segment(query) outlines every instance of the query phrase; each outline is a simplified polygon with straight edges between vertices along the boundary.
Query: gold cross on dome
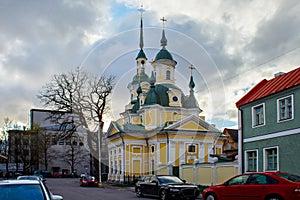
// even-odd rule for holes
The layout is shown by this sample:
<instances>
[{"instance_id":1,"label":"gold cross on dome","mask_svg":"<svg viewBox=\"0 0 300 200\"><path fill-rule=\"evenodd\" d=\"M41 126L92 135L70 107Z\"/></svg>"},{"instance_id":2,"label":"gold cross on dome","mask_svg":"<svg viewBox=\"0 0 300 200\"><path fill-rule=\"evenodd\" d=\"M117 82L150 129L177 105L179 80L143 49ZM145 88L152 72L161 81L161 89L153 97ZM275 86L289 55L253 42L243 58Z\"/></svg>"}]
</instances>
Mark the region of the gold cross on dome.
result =
<instances>
[{"instance_id":1,"label":"gold cross on dome","mask_svg":"<svg viewBox=\"0 0 300 200\"><path fill-rule=\"evenodd\" d=\"M192 64L188 67L190 69L191 75L192 77L192 70L196 69L195 68Z\"/></svg>"}]
</instances>

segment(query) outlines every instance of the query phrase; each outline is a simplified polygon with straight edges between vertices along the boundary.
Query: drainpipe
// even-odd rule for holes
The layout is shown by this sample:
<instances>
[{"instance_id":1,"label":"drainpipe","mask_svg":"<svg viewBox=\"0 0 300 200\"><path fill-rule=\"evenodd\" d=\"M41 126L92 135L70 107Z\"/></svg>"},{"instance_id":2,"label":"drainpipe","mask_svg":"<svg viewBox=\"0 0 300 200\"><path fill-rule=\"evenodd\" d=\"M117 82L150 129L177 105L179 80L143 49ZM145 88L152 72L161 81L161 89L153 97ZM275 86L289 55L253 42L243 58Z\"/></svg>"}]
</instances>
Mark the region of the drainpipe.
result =
<instances>
[{"instance_id":1,"label":"drainpipe","mask_svg":"<svg viewBox=\"0 0 300 200\"><path fill-rule=\"evenodd\" d=\"M146 158L148 161L148 168L146 174L151 170L149 170L150 168L150 156L149 143L148 138L145 138L147 151ZM144 172L146 171L145 169ZM143 172L142 175L144 174Z\"/></svg>"},{"instance_id":2,"label":"drainpipe","mask_svg":"<svg viewBox=\"0 0 300 200\"><path fill-rule=\"evenodd\" d=\"M170 154L169 156L170 152L169 141L169 136L168 131L165 131L165 132L167 139L167 164L166 162L167 166L169 175L173 175L171 167L171 163L169 163L170 161Z\"/></svg>"},{"instance_id":3,"label":"drainpipe","mask_svg":"<svg viewBox=\"0 0 300 200\"><path fill-rule=\"evenodd\" d=\"M121 137L123 148L122 163L121 162L122 166L123 179L123 183L125 183L126 178L125 175L126 177L125 170L125 154L126 156L125 152L126 148L125 149L125 144L123 136L121 133L122 132L119 132L119 136Z\"/></svg>"},{"instance_id":4,"label":"drainpipe","mask_svg":"<svg viewBox=\"0 0 300 200\"><path fill-rule=\"evenodd\" d=\"M243 173L244 169L243 171L243 161L242 159L243 155L242 157L243 151L243 144L242 146L243 141L242 134L243 136L242 132L243 124L242 125L243 120L242 119L243 113L241 109L239 107L238 112L238 167L239 165L238 170L239 174Z\"/></svg>"}]
</instances>

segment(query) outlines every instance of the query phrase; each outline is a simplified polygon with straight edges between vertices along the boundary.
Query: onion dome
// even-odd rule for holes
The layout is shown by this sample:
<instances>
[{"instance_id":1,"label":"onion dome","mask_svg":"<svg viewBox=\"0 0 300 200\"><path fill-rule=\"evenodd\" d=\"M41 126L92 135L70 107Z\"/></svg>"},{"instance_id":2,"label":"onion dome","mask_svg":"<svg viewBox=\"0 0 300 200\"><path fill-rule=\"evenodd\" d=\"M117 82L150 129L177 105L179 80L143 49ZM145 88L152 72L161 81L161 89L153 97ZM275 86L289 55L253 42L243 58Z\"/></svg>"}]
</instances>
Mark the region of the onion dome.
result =
<instances>
[{"instance_id":1,"label":"onion dome","mask_svg":"<svg viewBox=\"0 0 300 200\"><path fill-rule=\"evenodd\" d=\"M194 95L194 90L193 90L195 86L195 84L193 80L193 76L191 76L189 84L190 91L190 95L187 98L184 103L184 107L187 108L199 108L198 102L197 101Z\"/></svg>"},{"instance_id":2,"label":"onion dome","mask_svg":"<svg viewBox=\"0 0 300 200\"><path fill-rule=\"evenodd\" d=\"M156 90L155 89L155 84L156 80L155 79L154 72L152 71L151 77L149 81L151 85L150 88L150 89L147 94L144 104L145 105L149 105L160 104L160 99L158 94Z\"/></svg>"},{"instance_id":3,"label":"onion dome","mask_svg":"<svg viewBox=\"0 0 300 200\"><path fill-rule=\"evenodd\" d=\"M137 84L143 82L149 82L149 77L143 70L140 74L136 74L133 78L131 84L134 84L132 85Z\"/></svg>"}]
</instances>

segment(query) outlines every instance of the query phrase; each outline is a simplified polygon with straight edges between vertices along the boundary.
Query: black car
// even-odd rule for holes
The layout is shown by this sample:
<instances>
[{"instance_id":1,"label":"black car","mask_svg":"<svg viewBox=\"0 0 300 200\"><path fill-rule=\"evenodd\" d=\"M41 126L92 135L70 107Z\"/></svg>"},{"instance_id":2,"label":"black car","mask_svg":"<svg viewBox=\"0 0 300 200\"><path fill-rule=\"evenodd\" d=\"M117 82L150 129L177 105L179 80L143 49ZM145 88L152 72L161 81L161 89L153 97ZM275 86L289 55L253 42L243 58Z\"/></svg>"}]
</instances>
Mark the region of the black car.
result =
<instances>
[{"instance_id":1,"label":"black car","mask_svg":"<svg viewBox=\"0 0 300 200\"><path fill-rule=\"evenodd\" d=\"M192 199L192 200L196 199L199 194L199 190L197 186L196 185L187 183L183 180L175 176L165 175L147 175L143 177L136 183L135 188L135 190L137 197L149 196L153 196L158 197L162 200L173 199Z\"/></svg>"}]
</instances>

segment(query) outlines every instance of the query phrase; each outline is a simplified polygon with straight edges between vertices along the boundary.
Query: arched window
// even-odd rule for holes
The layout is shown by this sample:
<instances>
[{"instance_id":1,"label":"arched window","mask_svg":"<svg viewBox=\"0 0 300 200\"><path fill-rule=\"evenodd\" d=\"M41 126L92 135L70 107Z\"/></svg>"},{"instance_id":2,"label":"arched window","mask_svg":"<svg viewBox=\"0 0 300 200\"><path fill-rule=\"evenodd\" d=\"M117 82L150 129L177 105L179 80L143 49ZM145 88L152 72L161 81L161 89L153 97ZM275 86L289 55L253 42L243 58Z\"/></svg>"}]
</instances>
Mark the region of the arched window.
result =
<instances>
[{"instance_id":1,"label":"arched window","mask_svg":"<svg viewBox=\"0 0 300 200\"><path fill-rule=\"evenodd\" d=\"M166 72L166 80L171 80L171 73L168 69Z\"/></svg>"}]
</instances>

